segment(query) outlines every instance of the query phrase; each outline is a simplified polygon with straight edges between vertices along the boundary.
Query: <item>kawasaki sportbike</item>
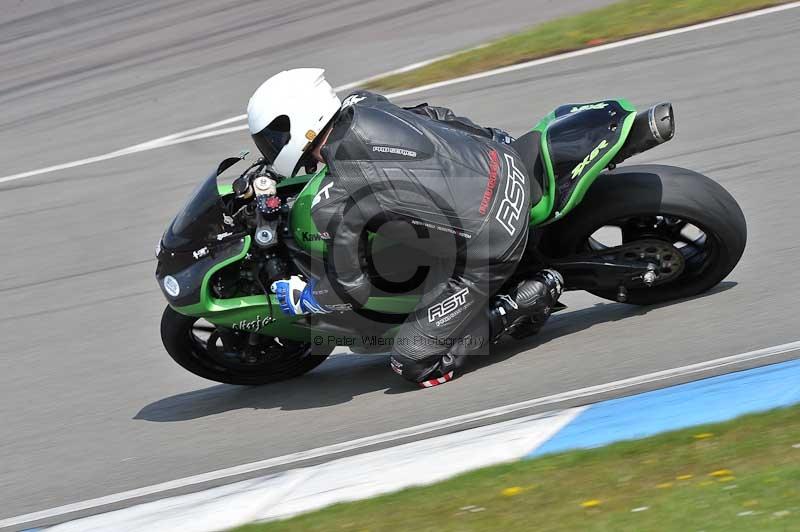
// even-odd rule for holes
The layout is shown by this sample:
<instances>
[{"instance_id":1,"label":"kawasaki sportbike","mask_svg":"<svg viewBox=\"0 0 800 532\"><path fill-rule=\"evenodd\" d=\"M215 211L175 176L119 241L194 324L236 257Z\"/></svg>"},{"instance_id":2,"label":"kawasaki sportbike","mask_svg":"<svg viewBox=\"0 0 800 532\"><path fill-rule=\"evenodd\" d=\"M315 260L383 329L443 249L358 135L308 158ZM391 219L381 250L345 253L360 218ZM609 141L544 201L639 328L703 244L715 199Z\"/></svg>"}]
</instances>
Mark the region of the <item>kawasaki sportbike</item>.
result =
<instances>
[{"instance_id":1,"label":"kawasaki sportbike","mask_svg":"<svg viewBox=\"0 0 800 532\"><path fill-rule=\"evenodd\" d=\"M638 113L625 99L561 106L513 144L532 179L538 180L543 192L530 211L531 236L525 256L509 284L518 282L543 268L553 268L562 273L567 290L585 290L607 299L645 306L699 294L718 284L737 265L746 245L746 224L741 209L731 195L716 182L693 171L672 166L646 165L615 168L620 162L671 139L675 132L672 105L664 103ZM162 317L161 334L165 348L178 364L201 377L225 383L262 384L298 376L321 364L337 344L358 352L388 352L395 331L418 301L419 282L412 271L396 278L407 279L405 291L395 285L375 292L364 309L354 312L285 317L267 288L272 281L298 274L308 277L322 275L326 237L315 226L309 212L326 171L283 179L258 161L229 184L218 183L218 177L245 156L226 160L204 181L164 233L157 251L157 280L169 304ZM374 287L386 284L385 276L378 275L375 266L385 254L398 251L379 234L368 236L367 269L374 274Z\"/></svg>"}]
</instances>

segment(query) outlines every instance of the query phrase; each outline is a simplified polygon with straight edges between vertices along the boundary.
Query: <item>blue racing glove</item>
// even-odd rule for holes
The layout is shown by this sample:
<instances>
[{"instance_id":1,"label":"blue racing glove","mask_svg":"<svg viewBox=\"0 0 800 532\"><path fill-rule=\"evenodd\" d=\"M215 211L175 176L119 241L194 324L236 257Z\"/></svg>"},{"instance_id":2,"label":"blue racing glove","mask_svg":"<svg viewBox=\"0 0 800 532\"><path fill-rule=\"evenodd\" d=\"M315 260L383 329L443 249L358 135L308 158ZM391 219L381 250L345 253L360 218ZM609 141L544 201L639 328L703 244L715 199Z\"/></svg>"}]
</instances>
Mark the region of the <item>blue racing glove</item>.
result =
<instances>
[{"instance_id":1,"label":"blue racing glove","mask_svg":"<svg viewBox=\"0 0 800 532\"><path fill-rule=\"evenodd\" d=\"M327 307L319 303L313 293L313 291L316 281L312 279L308 284L297 276L293 276L286 280L281 280L273 282L270 289L276 294L281 309L286 315L294 316L311 313L316 314L324 314L332 312Z\"/></svg>"}]
</instances>

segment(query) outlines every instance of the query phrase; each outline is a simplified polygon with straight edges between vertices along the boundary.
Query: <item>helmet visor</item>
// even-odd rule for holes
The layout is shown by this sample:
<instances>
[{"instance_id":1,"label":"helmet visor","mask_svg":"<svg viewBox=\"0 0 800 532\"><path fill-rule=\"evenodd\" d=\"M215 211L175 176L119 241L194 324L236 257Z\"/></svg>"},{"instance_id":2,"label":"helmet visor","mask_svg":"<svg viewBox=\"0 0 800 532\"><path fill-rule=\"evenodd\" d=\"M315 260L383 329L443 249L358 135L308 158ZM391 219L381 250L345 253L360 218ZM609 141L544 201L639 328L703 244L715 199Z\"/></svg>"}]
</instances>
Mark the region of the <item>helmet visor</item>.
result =
<instances>
[{"instance_id":1,"label":"helmet visor","mask_svg":"<svg viewBox=\"0 0 800 532\"><path fill-rule=\"evenodd\" d=\"M288 116L282 115L277 117L261 131L252 135L253 140L268 164L273 164L278 155L283 148L290 140L290 124Z\"/></svg>"}]
</instances>

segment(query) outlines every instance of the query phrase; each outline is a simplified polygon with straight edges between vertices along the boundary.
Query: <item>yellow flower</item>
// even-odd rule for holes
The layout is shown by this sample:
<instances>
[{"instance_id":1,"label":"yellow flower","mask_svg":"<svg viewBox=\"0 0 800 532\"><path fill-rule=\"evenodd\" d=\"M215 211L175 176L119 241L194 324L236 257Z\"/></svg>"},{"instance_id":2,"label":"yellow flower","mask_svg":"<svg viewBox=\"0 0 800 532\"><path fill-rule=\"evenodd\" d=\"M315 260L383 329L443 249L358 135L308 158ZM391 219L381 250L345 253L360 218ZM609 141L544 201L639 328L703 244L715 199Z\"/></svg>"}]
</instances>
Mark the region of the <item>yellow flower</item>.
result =
<instances>
[{"instance_id":1,"label":"yellow flower","mask_svg":"<svg viewBox=\"0 0 800 532\"><path fill-rule=\"evenodd\" d=\"M665 483L657 484L656 486L657 488L662 489L670 488L674 485L673 484L672 482L663 482Z\"/></svg>"},{"instance_id":2,"label":"yellow flower","mask_svg":"<svg viewBox=\"0 0 800 532\"><path fill-rule=\"evenodd\" d=\"M599 500L593 499L582 502L580 505L584 508L591 508L599 506L602 502Z\"/></svg>"},{"instance_id":3,"label":"yellow flower","mask_svg":"<svg viewBox=\"0 0 800 532\"><path fill-rule=\"evenodd\" d=\"M698 486L705 487L713 484L713 482L711 481L702 481L698 483Z\"/></svg>"},{"instance_id":4,"label":"yellow flower","mask_svg":"<svg viewBox=\"0 0 800 532\"><path fill-rule=\"evenodd\" d=\"M517 495L523 492L523 488L522 488L518 486L513 486L515 487L510 487L506 488L501 491L501 495L507 497L512 497Z\"/></svg>"},{"instance_id":5,"label":"yellow flower","mask_svg":"<svg viewBox=\"0 0 800 532\"><path fill-rule=\"evenodd\" d=\"M732 476L725 476L718 478L719 483L720 482L727 482L735 480L736 477Z\"/></svg>"},{"instance_id":6,"label":"yellow flower","mask_svg":"<svg viewBox=\"0 0 800 532\"><path fill-rule=\"evenodd\" d=\"M675 478L678 480L688 480L694 477L690 474L683 474L685 475L680 475Z\"/></svg>"},{"instance_id":7,"label":"yellow flower","mask_svg":"<svg viewBox=\"0 0 800 532\"><path fill-rule=\"evenodd\" d=\"M730 476L733 474L731 470L725 469L719 469L721 470L716 470L710 473L709 472L709 476L718 477L723 477Z\"/></svg>"},{"instance_id":8,"label":"yellow flower","mask_svg":"<svg viewBox=\"0 0 800 532\"><path fill-rule=\"evenodd\" d=\"M694 439L700 440L707 439L712 437L715 435L712 433L701 433L694 435Z\"/></svg>"}]
</instances>

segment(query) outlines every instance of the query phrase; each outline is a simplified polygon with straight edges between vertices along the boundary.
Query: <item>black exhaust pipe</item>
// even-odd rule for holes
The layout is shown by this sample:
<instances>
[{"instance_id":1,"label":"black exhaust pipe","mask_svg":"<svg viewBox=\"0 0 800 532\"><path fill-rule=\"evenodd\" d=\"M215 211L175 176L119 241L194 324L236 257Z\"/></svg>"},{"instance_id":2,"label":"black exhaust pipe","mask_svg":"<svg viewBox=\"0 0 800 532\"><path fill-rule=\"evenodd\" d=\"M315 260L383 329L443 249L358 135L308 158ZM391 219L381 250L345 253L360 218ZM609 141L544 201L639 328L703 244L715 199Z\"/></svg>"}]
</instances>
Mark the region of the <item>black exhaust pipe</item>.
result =
<instances>
[{"instance_id":1,"label":"black exhaust pipe","mask_svg":"<svg viewBox=\"0 0 800 532\"><path fill-rule=\"evenodd\" d=\"M671 102L658 104L637 114L627 140L614 159L612 163L617 164L632 156L643 152L670 140L674 135L675 129L674 114Z\"/></svg>"}]
</instances>

